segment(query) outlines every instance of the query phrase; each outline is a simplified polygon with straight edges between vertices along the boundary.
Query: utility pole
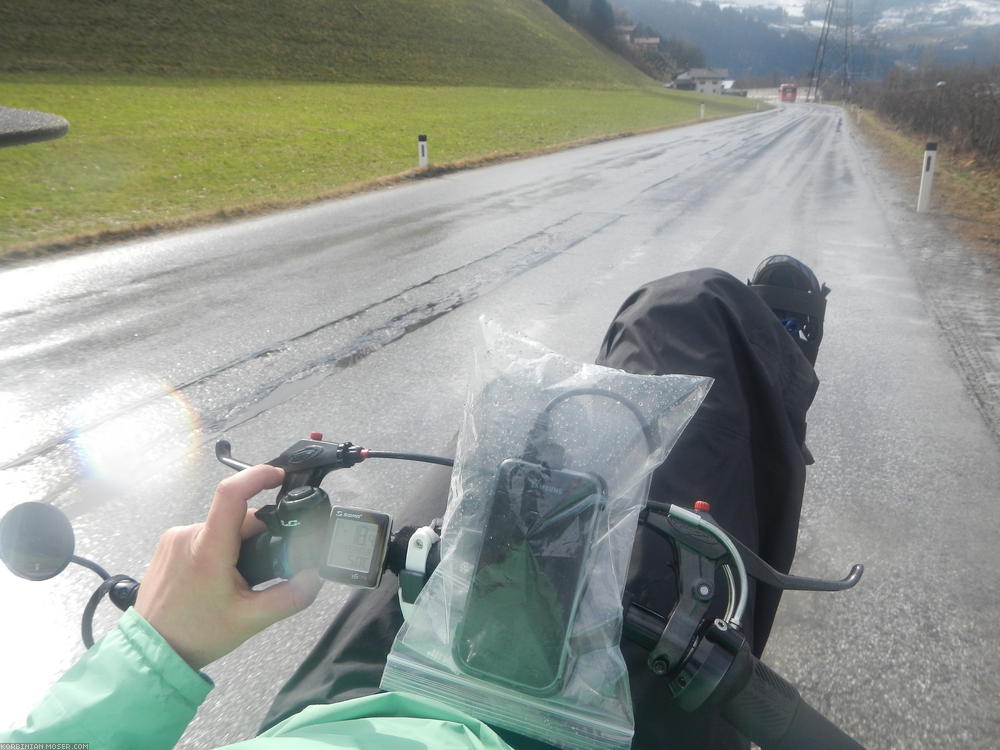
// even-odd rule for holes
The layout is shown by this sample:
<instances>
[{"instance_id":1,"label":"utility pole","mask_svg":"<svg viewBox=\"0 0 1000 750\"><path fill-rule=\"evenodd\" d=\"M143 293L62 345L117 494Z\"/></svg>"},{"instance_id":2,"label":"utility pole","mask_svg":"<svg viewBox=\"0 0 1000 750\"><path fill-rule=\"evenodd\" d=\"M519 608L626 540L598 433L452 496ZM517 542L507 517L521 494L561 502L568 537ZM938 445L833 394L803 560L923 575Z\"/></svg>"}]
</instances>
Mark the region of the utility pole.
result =
<instances>
[{"instance_id":1,"label":"utility pole","mask_svg":"<svg viewBox=\"0 0 1000 750\"><path fill-rule=\"evenodd\" d=\"M845 0L844 17L844 42L845 46L843 72L843 95L846 102L850 102L853 97L853 80L852 64L853 42L853 0Z\"/></svg>"},{"instance_id":2,"label":"utility pole","mask_svg":"<svg viewBox=\"0 0 1000 750\"><path fill-rule=\"evenodd\" d=\"M838 0L828 0L810 79L805 101L819 101L823 79L823 68L826 60L830 35L834 25L834 17ZM849 102L853 96L853 0L842 0L842 11L838 19L844 31L842 78L842 96Z\"/></svg>"},{"instance_id":3,"label":"utility pole","mask_svg":"<svg viewBox=\"0 0 1000 750\"><path fill-rule=\"evenodd\" d=\"M809 86L807 90L806 101L812 101L818 98L819 89L822 78L822 70L826 52L827 43L832 23L835 0L828 0L824 21L810 77Z\"/></svg>"}]
</instances>

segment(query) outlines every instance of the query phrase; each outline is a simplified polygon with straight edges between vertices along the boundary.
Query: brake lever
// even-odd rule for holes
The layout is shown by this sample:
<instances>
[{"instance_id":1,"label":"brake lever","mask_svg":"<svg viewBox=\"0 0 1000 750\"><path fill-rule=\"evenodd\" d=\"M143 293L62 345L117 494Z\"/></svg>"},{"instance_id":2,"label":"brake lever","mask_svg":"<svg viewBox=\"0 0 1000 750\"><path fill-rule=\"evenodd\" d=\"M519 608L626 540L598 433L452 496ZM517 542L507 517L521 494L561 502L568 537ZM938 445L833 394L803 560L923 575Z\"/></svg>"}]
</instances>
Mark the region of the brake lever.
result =
<instances>
[{"instance_id":1,"label":"brake lever","mask_svg":"<svg viewBox=\"0 0 1000 750\"><path fill-rule=\"evenodd\" d=\"M229 441L225 440L218 440L215 446L215 453L217 460L235 470L238 471L251 468L250 465L233 458L231 452L231 445Z\"/></svg>"},{"instance_id":2,"label":"brake lever","mask_svg":"<svg viewBox=\"0 0 1000 750\"><path fill-rule=\"evenodd\" d=\"M334 443L322 440L318 432L315 437L305 440L299 440L275 458L265 463L285 470L285 477L278 495L278 502L290 491L301 486L319 487L324 477L331 471L351 467L365 459L366 453L364 449L349 442L341 443ZM238 471L249 468L249 464L233 458L231 444L226 440L218 440L215 449L217 459L225 465Z\"/></svg>"},{"instance_id":3,"label":"brake lever","mask_svg":"<svg viewBox=\"0 0 1000 750\"><path fill-rule=\"evenodd\" d=\"M773 569L745 545L722 529L711 516L709 503L697 502L692 510L673 505L648 501L638 520L674 545L678 572L677 602L667 618L630 601L625 605L625 631L650 652L646 662L653 674L665 677L674 700L685 710L693 711L712 701L726 700L734 684L744 685L752 656L740 624L747 598L749 575L764 584L785 590L837 591L853 587L861 578L863 566L855 565L846 579L834 581L785 575ZM726 615L706 627L704 617L708 602L714 595L711 570L720 567L728 579L730 602ZM734 593L740 594L734 607Z\"/></svg>"},{"instance_id":4,"label":"brake lever","mask_svg":"<svg viewBox=\"0 0 1000 750\"><path fill-rule=\"evenodd\" d=\"M840 591L849 589L855 586L860 580L864 571L864 566L860 564L853 565L847 577L840 580L830 580L789 575L776 571L735 537L729 537L743 559L747 574L764 584L780 590L817 591Z\"/></svg>"}]
</instances>

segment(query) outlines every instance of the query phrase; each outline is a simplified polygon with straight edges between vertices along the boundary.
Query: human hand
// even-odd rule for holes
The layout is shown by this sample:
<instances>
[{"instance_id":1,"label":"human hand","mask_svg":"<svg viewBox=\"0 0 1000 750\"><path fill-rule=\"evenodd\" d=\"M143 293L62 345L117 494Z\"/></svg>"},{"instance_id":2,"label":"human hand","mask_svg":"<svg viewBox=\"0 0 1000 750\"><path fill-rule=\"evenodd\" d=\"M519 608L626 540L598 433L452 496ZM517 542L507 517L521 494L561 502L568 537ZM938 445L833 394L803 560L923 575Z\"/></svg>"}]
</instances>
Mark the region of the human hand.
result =
<instances>
[{"instance_id":1,"label":"human hand","mask_svg":"<svg viewBox=\"0 0 1000 750\"><path fill-rule=\"evenodd\" d=\"M225 479L218 485L205 523L169 529L162 536L140 587L135 609L174 649L193 669L199 669L226 654L266 627L305 608L315 599L322 584L316 570L301 571L294 578L261 591L253 591L236 569L241 541L265 530L264 524L247 509L247 501L262 490L280 486L284 471L268 465L258 465Z\"/></svg>"}]
</instances>

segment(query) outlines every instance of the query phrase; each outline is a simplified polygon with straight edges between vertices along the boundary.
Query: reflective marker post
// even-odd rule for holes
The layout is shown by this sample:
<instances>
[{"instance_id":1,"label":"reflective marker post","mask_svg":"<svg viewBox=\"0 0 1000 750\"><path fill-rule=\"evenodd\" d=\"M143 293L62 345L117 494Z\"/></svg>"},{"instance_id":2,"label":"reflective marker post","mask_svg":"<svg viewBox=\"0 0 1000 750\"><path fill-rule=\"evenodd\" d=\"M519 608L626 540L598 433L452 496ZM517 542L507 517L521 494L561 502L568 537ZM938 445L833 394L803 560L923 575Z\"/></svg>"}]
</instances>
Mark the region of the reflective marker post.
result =
<instances>
[{"instance_id":1,"label":"reflective marker post","mask_svg":"<svg viewBox=\"0 0 1000 750\"><path fill-rule=\"evenodd\" d=\"M420 134L422 135L418 135L418 148L419 166L422 168L428 166L428 156L427 135Z\"/></svg>"},{"instance_id":2,"label":"reflective marker post","mask_svg":"<svg viewBox=\"0 0 1000 750\"><path fill-rule=\"evenodd\" d=\"M927 211L931 198L934 172L937 153L937 142L928 142L924 153L923 166L917 204L917 212L922 213Z\"/></svg>"},{"instance_id":3,"label":"reflective marker post","mask_svg":"<svg viewBox=\"0 0 1000 750\"><path fill-rule=\"evenodd\" d=\"M704 119L705 115L705 104L701 102L700 109L700 119Z\"/></svg>"}]
</instances>

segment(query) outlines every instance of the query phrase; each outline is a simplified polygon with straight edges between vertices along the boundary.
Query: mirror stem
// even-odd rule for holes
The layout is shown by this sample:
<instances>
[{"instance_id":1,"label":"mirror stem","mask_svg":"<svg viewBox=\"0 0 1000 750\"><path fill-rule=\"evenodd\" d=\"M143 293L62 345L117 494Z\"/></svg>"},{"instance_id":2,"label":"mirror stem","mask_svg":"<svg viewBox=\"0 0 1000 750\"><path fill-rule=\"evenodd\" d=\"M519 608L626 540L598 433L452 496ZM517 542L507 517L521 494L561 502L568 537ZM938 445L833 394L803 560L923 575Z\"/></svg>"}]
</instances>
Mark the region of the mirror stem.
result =
<instances>
[{"instance_id":1,"label":"mirror stem","mask_svg":"<svg viewBox=\"0 0 1000 750\"><path fill-rule=\"evenodd\" d=\"M76 555L72 555L69 561L76 563L93 571L99 575L103 580L107 580L110 576L105 569L98 564L85 558Z\"/></svg>"}]
</instances>

